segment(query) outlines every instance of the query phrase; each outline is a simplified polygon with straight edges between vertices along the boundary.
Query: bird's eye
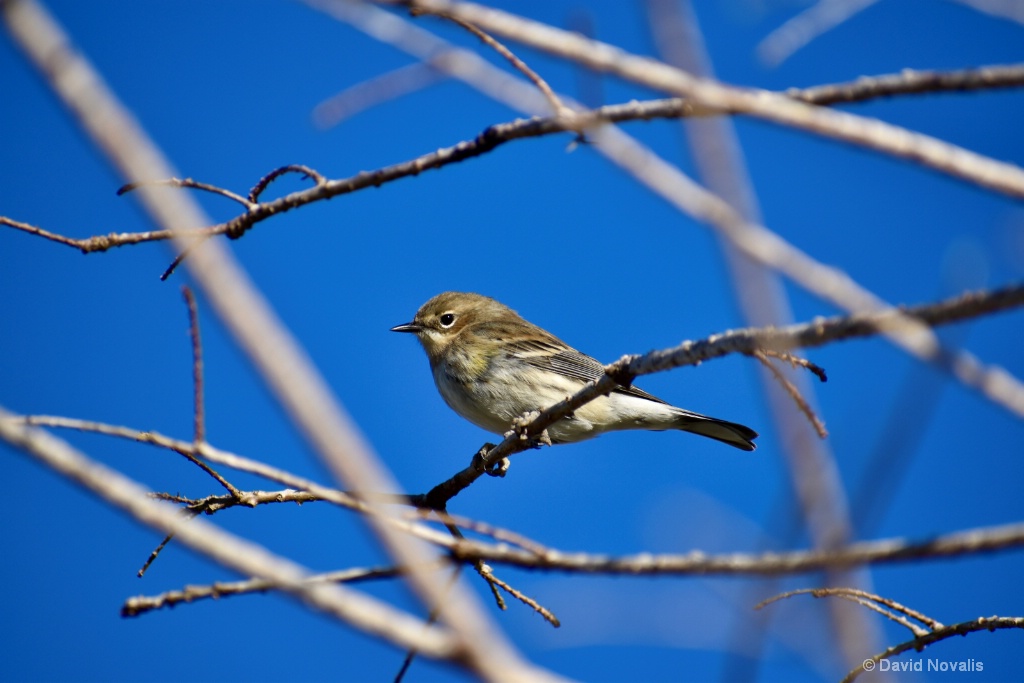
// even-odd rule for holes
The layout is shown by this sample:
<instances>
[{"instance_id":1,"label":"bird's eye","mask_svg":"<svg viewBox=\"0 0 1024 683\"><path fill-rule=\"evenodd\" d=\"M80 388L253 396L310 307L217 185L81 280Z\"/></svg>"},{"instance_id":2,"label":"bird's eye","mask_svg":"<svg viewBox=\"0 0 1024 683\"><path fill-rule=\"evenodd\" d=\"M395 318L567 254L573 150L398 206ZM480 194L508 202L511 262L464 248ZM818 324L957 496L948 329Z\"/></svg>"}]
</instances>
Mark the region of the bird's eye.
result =
<instances>
[{"instance_id":1,"label":"bird's eye","mask_svg":"<svg viewBox=\"0 0 1024 683\"><path fill-rule=\"evenodd\" d=\"M449 328L454 324L456 317L454 313L448 312L443 314L439 317L439 321L442 327Z\"/></svg>"}]
</instances>

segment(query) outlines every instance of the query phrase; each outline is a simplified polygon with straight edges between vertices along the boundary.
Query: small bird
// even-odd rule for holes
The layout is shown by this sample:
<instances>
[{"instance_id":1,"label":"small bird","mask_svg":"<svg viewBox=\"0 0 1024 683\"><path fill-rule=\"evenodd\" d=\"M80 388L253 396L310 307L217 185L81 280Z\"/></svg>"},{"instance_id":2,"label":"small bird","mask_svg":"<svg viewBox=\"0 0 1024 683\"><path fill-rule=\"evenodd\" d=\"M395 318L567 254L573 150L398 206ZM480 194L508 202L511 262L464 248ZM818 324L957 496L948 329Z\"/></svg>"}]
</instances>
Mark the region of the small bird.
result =
<instances>
[{"instance_id":1,"label":"small bird","mask_svg":"<svg viewBox=\"0 0 1024 683\"><path fill-rule=\"evenodd\" d=\"M474 293L444 292L428 300L417 312L412 322L392 327L391 331L415 334L427 353L437 389L450 408L484 430L504 435L523 414L544 409L579 391L587 382L598 380L605 374L603 365L518 315L515 311L491 298ZM744 425L713 418L673 406L633 386L617 388L607 396L597 398L546 429L552 443L567 443L589 439L605 432L630 429L660 430L675 429L694 433L752 452L757 433Z\"/></svg>"}]
</instances>

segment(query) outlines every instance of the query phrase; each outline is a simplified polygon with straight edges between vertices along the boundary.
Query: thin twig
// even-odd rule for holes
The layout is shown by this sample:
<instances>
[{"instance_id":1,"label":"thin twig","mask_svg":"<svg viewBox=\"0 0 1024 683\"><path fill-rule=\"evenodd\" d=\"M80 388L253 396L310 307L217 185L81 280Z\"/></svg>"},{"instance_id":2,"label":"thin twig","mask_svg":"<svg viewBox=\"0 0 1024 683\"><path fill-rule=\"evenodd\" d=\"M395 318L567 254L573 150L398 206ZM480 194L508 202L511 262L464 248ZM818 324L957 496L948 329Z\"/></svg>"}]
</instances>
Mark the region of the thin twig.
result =
<instances>
[{"instance_id":1,"label":"thin twig","mask_svg":"<svg viewBox=\"0 0 1024 683\"><path fill-rule=\"evenodd\" d=\"M483 564L487 580L493 583L535 611L553 626L558 629L561 625L560 620L548 609L539 603L534 599L526 595L506 582L494 575L492 570L489 565Z\"/></svg>"},{"instance_id":2,"label":"thin twig","mask_svg":"<svg viewBox=\"0 0 1024 683\"><path fill-rule=\"evenodd\" d=\"M174 533L168 533L150 554L142 566L137 572L137 577L142 578L148 569L174 537ZM191 516L194 517L196 513L192 513Z\"/></svg>"},{"instance_id":3,"label":"thin twig","mask_svg":"<svg viewBox=\"0 0 1024 683\"><path fill-rule=\"evenodd\" d=\"M482 560L478 560L471 563L474 569L478 574L488 585L498 608L503 611L507 609L505 601L492 578L489 574L490 569ZM459 528L446 522L444 525L453 538L457 540L465 540L465 537ZM425 516L430 511L418 511L418 513Z\"/></svg>"},{"instance_id":4,"label":"thin twig","mask_svg":"<svg viewBox=\"0 0 1024 683\"><path fill-rule=\"evenodd\" d=\"M482 559L491 563L512 565L525 568L608 575L670 575L674 576L743 575L775 576L812 573L827 569L907 562L916 560L970 556L996 551L1024 548L1024 522L953 532L919 541L896 538L859 542L831 550L801 550L797 551L708 555L699 551L682 554L616 556L551 550L541 555L500 545L492 546L473 541L460 542L450 549L451 557L467 562Z\"/></svg>"},{"instance_id":5,"label":"thin twig","mask_svg":"<svg viewBox=\"0 0 1024 683\"><path fill-rule=\"evenodd\" d=\"M116 195L121 196L142 187L167 187L196 189L223 196L239 203L247 209L251 209L254 201L248 200L233 192L224 188L210 184L197 181L191 178L169 178L153 180L138 181L125 184L118 189Z\"/></svg>"},{"instance_id":6,"label":"thin twig","mask_svg":"<svg viewBox=\"0 0 1024 683\"><path fill-rule=\"evenodd\" d=\"M288 173L296 173L313 180L316 187L320 187L327 182L326 178L317 171L307 166L299 164L290 164L278 168L272 171L257 182L249 192L249 201L255 204L264 190L276 179ZM234 234L228 234L233 238L241 237L241 231Z\"/></svg>"},{"instance_id":7,"label":"thin twig","mask_svg":"<svg viewBox=\"0 0 1024 683\"><path fill-rule=\"evenodd\" d=\"M208 237L223 234L239 236L256 224L277 214L313 202L372 187L488 153L505 142L533 137L569 132L601 124L706 115L713 111L681 98L669 98L609 105L585 112L574 112L568 115L510 122L493 126L475 139L398 164L344 179L317 181L317 187L258 205L229 221L204 228L179 229L175 233L186 237ZM853 82L824 85L803 89L791 89L778 94L818 105L864 101L897 95L1017 87L1024 85L1024 65L1012 64L951 71L911 71L861 78ZM166 230L98 235L87 238L72 238L0 215L1 224L78 249L84 253L101 252L111 248L171 239L171 232ZM180 257L163 275L166 280L184 257ZM437 66L444 62L438 57Z\"/></svg>"},{"instance_id":8,"label":"thin twig","mask_svg":"<svg viewBox=\"0 0 1024 683\"><path fill-rule=\"evenodd\" d=\"M763 350L762 353L766 356L773 357L788 363L794 368L802 368L806 369L816 376L822 383L827 382L827 375L825 370L821 367L809 360L789 353L773 350Z\"/></svg>"},{"instance_id":9,"label":"thin twig","mask_svg":"<svg viewBox=\"0 0 1024 683\"><path fill-rule=\"evenodd\" d=\"M768 599L756 605L754 609L759 609L776 601L800 594L810 594L817 598L835 595L849 595L864 598L890 608L925 625L931 630L945 628L942 623L920 612L889 598L855 588L841 587L828 587L824 588L803 589L787 592Z\"/></svg>"},{"instance_id":10,"label":"thin twig","mask_svg":"<svg viewBox=\"0 0 1024 683\"><path fill-rule=\"evenodd\" d=\"M20 424L0 407L0 439L25 453L143 523L166 534L174 533L178 541L221 564L242 574L271 580L282 590L308 605L335 618L358 626L401 647L415 646L436 657L446 659L456 656L456 641L447 633L438 629L424 629L422 621L375 598L338 586L306 583L310 572L301 566L199 519L184 520L179 510L163 502L150 499L142 486L120 473L89 458L65 442L42 430Z\"/></svg>"},{"instance_id":11,"label":"thin twig","mask_svg":"<svg viewBox=\"0 0 1024 683\"><path fill-rule=\"evenodd\" d=\"M993 616L984 617L939 628L921 636L889 648L867 659L859 666L853 669L842 679L841 683L850 683L866 671L873 671L880 660L890 658L909 650L920 651L933 643L956 636L965 636L970 633L981 631L992 631L1004 629L1024 629L1024 617L1005 617Z\"/></svg>"},{"instance_id":12,"label":"thin twig","mask_svg":"<svg viewBox=\"0 0 1024 683\"><path fill-rule=\"evenodd\" d=\"M906 69L896 73L861 77L849 82L814 86L803 89L792 88L785 91L786 95L805 102L821 106L863 102L900 95L961 92L1019 87L1024 84L1024 64L1006 64L954 70L922 70Z\"/></svg>"},{"instance_id":13,"label":"thin twig","mask_svg":"<svg viewBox=\"0 0 1024 683\"><path fill-rule=\"evenodd\" d=\"M757 350L750 354L762 363L779 383L811 424L820 438L827 438L828 433L822 421L801 394L799 390L771 361L765 351Z\"/></svg>"},{"instance_id":14,"label":"thin twig","mask_svg":"<svg viewBox=\"0 0 1024 683\"><path fill-rule=\"evenodd\" d=\"M190 448L184 449L173 448L171 449L184 457L212 477L228 491L230 495L242 504L248 504L245 497L240 490L235 487L208 464L204 462L196 454L203 452L203 443L197 444L193 443Z\"/></svg>"},{"instance_id":15,"label":"thin twig","mask_svg":"<svg viewBox=\"0 0 1024 683\"><path fill-rule=\"evenodd\" d=\"M197 458L205 441L205 421L202 349L197 306L194 294L188 286L183 286L182 291L188 312L191 347L193 358L192 368L194 407L194 431L192 448L187 451L173 449L198 466L222 485L235 499L242 501L243 497L241 492L211 467Z\"/></svg>"},{"instance_id":16,"label":"thin twig","mask_svg":"<svg viewBox=\"0 0 1024 683\"><path fill-rule=\"evenodd\" d=\"M199 246L216 234L214 230L218 226L215 226L204 234L200 235L197 239L181 248L179 253L161 275L159 280L165 281L173 274L181 263Z\"/></svg>"},{"instance_id":17,"label":"thin twig","mask_svg":"<svg viewBox=\"0 0 1024 683\"><path fill-rule=\"evenodd\" d=\"M414 646L409 648L397 673L394 679L394 683L401 683L418 653L418 649ZM426 625L429 626L437 623L441 615L442 607L440 604L432 609L426 620ZM454 586L461 574L462 569L462 565L454 565L448 585L449 589Z\"/></svg>"},{"instance_id":18,"label":"thin twig","mask_svg":"<svg viewBox=\"0 0 1024 683\"><path fill-rule=\"evenodd\" d=\"M212 468L198 459L195 455L205 441L205 422L202 350L196 300L191 289L186 285L181 288L188 312L191 343L193 355L194 420L193 448L191 452L176 450L210 475L229 491L232 499L240 502L243 498L241 492ZM148 569L175 536L173 532L167 535L150 554L136 574L141 579ZM199 514L199 510L187 510L187 516L191 518Z\"/></svg>"},{"instance_id":19,"label":"thin twig","mask_svg":"<svg viewBox=\"0 0 1024 683\"><path fill-rule=\"evenodd\" d=\"M434 12L412 6L410 12L414 17L423 14L429 14L452 22L468 31L497 52L508 61L540 90L550 104L554 114L559 117L565 115L574 113L561 100L546 81L508 48L490 35L469 22L447 13L441 12Z\"/></svg>"},{"instance_id":20,"label":"thin twig","mask_svg":"<svg viewBox=\"0 0 1024 683\"><path fill-rule=\"evenodd\" d=\"M868 608L907 628L916 637L924 636L931 630L942 628L944 624L888 598L859 589L844 587L827 587L821 588L800 589L786 592L767 599L755 605L754 609L758 610L772 603L798 595L809 594L816 598L835 597L851 600ZM914 619L926 625L927 629L909 621L906 617ZM888 607L894 611L885 610L882 606Z\"/></svg>"},{"instance_id":21,"label":"thin twig","mask_svg":"<svg viewBox=\"0 0 1024 683\"><path fill-rule=\"evenodd\" d=\"M148 231L132 233L112 233L84 238L73 238L51 232L33 225L12 219L8 217L0 216L0 225L5 225L33 235L78 249L84 254L95 252L102 252L112 248L133 245L153 241L164 241L171 238L171 232L167 230ZM204 228L190 229L186 234L197 235L205 234L209 229Z\"/></svg>"},{"instance_id":22,"label":"thin twig","mask_svg":"<svg viewBox=\"0 0 1024 683\"><path fill-rule=\"evenodd\" d=\"M497 541L514 545L527 551L540 554L546 551L546 547L521 534L480 521L443 511L433 510L434 514L443 524L448 524L492 538Z\"/></svg>"},{"instance_id":23,"label":"thin twig","mask_svg":"<svg viewBox=\"0 0 1024 683\"><path fill-rule=\"evenodd\" d=\"M894 538L856 543L831 551L800 551L712 555L696 552L680 555L643 555L618 557L580 553L567 553L533 544L529 550L513 548L506 544L490 545L475 540L455 541L446 535L406 523L404 531L420 535L434 544L446 548L451 556L464 561L482 560L531 568L591 573L652 575L776 575L809 573L832 567L850 567L868 564L884 564L928 558L943 558L970 555L1024 547L1024 523L987 527L955 532L920 541ZM0 416L0 439L16 426L26 423L62 424L68 426L75 422L66 418ZM314 485L310 488L325 499L345 500L344 494ZM238 457L208 447L204 457L222 457L229 462Z\"/></svg>"},{"instance_id":24,"label":"thin twig","mask_svg":"<svg viewBox=\"0 0 1024 683\"><path fill-rule=\"evenodd\" d=\"M273 582L263 579L248 579L235 582L219 582L206 586L191 585L179 590L168 591L154 596L137 596L127 599L121 609L121 616L126 617L134 617L155 610L206 599L217 599L224 597L273 590L280 588ZM355 583L375 579L390 578L400 575L401 571L398 567L373 567L342 570L309 576L306 580L309 583Z\"/></svg>"}]
</instances>

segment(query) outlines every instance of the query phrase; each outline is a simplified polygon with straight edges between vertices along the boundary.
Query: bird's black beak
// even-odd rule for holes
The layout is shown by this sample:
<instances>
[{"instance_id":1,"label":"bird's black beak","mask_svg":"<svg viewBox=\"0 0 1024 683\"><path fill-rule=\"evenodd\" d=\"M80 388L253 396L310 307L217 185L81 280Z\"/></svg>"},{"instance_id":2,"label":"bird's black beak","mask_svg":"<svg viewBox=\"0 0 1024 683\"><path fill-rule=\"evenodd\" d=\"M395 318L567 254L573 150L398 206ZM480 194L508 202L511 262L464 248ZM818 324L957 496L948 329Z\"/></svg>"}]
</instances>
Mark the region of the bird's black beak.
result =
<instances>
[{"instance_id":1,"label":"bird's black beak","mask_svg":"<svg viewBox=\"0 0 1024 683\"><path fill-rule=\"evenodd\" d=\"M422 331L423 327L419 324L414 322L410 322L390 328L390 331L394 332L415 333Z\"/></svg>"}]
</instances>

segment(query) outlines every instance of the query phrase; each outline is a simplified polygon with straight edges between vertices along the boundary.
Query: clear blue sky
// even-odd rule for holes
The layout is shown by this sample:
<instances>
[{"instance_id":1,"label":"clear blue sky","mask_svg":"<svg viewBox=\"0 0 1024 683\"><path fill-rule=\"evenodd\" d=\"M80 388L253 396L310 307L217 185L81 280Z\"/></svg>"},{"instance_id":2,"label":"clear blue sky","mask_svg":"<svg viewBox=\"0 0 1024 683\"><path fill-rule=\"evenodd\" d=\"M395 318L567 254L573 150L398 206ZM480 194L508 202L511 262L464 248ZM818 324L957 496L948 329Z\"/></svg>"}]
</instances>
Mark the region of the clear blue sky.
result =
<instances>
[{"instance_id":1,"label":"clear blue sky","mask_svg":"<svg viewBox=\"0 0 1024 683\"><path fill-rule=\"evenodd\" d=\"M312 358L404 488L419 493L455 473L489 436L448 410L433 387L425 358L412 338L387 332L436 292L451 289L488 293L603 362L743 325L716 241L706 228L679 214L583 146L567 153L568 136L511 143L485 157L289 213L259 225L231 247ZM273 167L300 162L338 179L460 142L518 115L453 81L377 107L325 132L312 126L310 110L325 97L410 61L408 57L295 2L51 2L52 10L183 175L242 192ZM9 448L1 447L8 490L0 567L0 680L390 680L404 655L269 594L209 601L126 620L117 615L124 598L237 577L172 544L141 581L134 573L160 539ZM794 497L752 360L733 357L639 381L640 386L680 406L750 425L762 433L757 453L747 454L683 433L627 433L517 456L506 480L483 480L452 502L452 511L511 528L557 548L607 553L752 551L767 547L807 547L806 534L782 541ZM89 255L5 229L0 230L0 402L7 410L86 418L189 438L191 433L190 355L180 275L158 281L171 256L166 245L145 245ZM892 303L918 303L962 289L1019 281L1024 273L1024 208L1020 203L907 164L756 121L738 120L738 131L767 225L824 263L835 265ZM848 497L874 505L856 508L857 538L914 537L1020 520L1024 512L1021 421L879 341L857 341L810 352L831 379L815 389ZM747 579L577 577L497 568L499 574L555 612L564 624L556 631L519 603L494 616L531 660L582 680L717 680L737 652L736 625L751 619L757 584ZM727 82L775 89L829 83L908 68L941 69L1022 61L1024 28L951 3L882 1L772 70L756 60L755 44L807 3L730 0L697 6L717 74ZM114 196L121 181L80 133L5 36L0 39L0 214L77 237L152 228L131 197ZM208 435L212 444L329 483L330 477L290 427L201 299L207 378ZM892 566L869 573L872 589L948 623L994 614L1024 615L1024 552L978 558ZM1024 163L1024 91L900 98L850 108L1020 165ZM214 521L319 570L378 564L383 558L357 520L324 504L227 511ZM835 680L841 676L822 603L807 598L774 607L772 630L757 654L759 680ZM218 491L214 483L176 455L108 438L64 433L72 443L156 490L199 497ZM592 11L598 37L644 54L654 51L639 2L500 2L516 12L561 25L581 6ZM985 669L956 680L993 681L1020 678L1022 632L999 632L943 642L908 658L982 661ZM959 326L950 333L983 359L1024 377L1020 312ZM630 123L626 129L689 170L675 122ZM525 49L519 53L560 91L577 94L576 71ZM864 476L891 423L907 438L868 483ZM838 311L787 283L798 321ZM463 680L447 668L418 660L408 680ZM653 96L650 92L606 80L607 103ZM413 609L403 588L381 582L364 589ZM478 42L453 28L423 19L421 24L476 50ZM234 204L204 195L200 200L219 221L234 215ZM820 576L800 576L778 583L778 589L820 585ZM879 624L885 645L907 638L901 627ZM234 475L236 486L270 488L269 483ZM282 194L303 185L289 178L269 191Z\"/></svg>"}]
</instances>

